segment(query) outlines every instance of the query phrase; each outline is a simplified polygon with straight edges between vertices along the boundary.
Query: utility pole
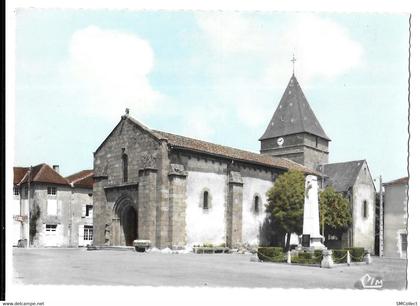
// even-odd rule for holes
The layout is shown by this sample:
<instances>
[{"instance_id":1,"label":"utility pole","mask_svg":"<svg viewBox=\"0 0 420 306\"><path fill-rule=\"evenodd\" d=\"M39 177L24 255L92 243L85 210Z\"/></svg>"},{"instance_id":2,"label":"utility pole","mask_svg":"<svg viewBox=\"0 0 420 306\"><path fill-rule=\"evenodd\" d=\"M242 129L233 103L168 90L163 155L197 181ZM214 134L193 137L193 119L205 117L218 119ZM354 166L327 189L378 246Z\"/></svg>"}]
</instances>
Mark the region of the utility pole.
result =
<instances>
[{"instance_id":1,"label":"utility pole","mask_svg":"<svg viewBox=\"0 0 420 306\"><path fill-rule=\"evenodd\" d=\"M321 166L322 166L321 175L322 173L321 182L321 193L324 189L324 176L325 178L324 169L324 164L325 166L324 162ZM324 242L325 240L325 229L324 224L325 220L324 216L325 217L323 214L322 219L322 235L324 238ZM321 212L321 209L320 210Z\"/></svg>"},{"instance_id":2,"label":"utility pole","mask_svg":"<svg viewBox=\"0 0 420 306\"><path fill-rule=\"evenodd\" d=\"M28 177L28 200L27 223L27 242L26 247L29 248L30 246L30 220L31 202L31 182L32 166L30 166Z\"/></svg>"},{"instance_id":3,"label":"utility pole","mask_svg":"<svg viewBox=\"0 0 420 306\"><path fill-rule=\"evenodd\" d=\"M383 258L384 244L384 216L383 197L382 177L380 174L379 181L379 219L380 217L379 224L379 256Z\"/></svg>"}]
</instances>

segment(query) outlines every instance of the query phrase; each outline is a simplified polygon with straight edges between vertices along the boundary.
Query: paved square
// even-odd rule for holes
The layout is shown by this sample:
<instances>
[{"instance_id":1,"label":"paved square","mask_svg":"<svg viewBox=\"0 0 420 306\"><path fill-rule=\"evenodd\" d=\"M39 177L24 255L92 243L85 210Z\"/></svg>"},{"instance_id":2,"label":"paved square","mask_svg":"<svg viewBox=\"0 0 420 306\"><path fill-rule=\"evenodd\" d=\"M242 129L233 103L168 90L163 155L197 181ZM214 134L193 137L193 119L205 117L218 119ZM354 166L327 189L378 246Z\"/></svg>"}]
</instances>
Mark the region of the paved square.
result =
<instances>
[{"instance_id":1,"label":"paved square","mask_svg":"<svg viewBox=\"0 0 420 306\"><path fill-rule=\"evenodd\" d=\"M15 281L25 284L78 285L121 285L152 286L200 286L223 287L249 287L310 288L355 288L355 284L361 277L367 273L372 276L381 277L384 281L384 288L391 289L404 289L406 285L406 265L407 261L398 259L380 259L374 256L372 265L339 266L332 269L323 269L316 267L292 266L285 264L250 262L251 255L237 254L180 254L140 253L132 251L99 250L90 252L85 249L26 249L14 248L13 257L15 273Z\"/></svg>"}]
</instances>

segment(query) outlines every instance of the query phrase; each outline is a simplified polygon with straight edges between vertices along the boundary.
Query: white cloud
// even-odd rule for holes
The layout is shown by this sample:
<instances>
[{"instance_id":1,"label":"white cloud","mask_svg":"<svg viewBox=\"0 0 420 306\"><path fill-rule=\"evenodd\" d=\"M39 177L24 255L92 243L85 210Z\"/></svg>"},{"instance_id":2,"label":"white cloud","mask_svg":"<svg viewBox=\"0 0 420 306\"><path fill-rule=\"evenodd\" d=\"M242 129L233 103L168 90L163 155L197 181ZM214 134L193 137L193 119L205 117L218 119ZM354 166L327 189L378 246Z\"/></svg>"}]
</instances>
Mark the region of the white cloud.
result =
<instances>
[{"instance_id":1,"label":"white cloud","mask_svg":"<svg viewBox=\"0 0 420 306\"><path fill-rule=\"evenodd\" d=\"M360 43L352 39L345 28L330 20L311 15L304 15L299 17L291 23L290 28L282 38L288 46L292 47L299 59L296 66L299 71L308 81L315 77L323 77L332 78L342 74L361 64L363 49Z\"/></svg>"},{"instance_id":2,"label":"white cloud","mask_svg":"<svg viewBox=\"0 0 420 306\"><path fill-rule=\"evenodd\" d=\"M72 35L69 47L69 58L67 62L65 71L68 72L84 95L84 111L89 115L101 116L115 121L115 116L123 113L126 107L130 108L131 112L137 116L152 112L162 97L160 93L153 89L148 80L148 75L152 70L154 62L154 53L148 42L132 34L110 30L105 30L92 25L76 32Z\"/></svg>"},{"instance_id":3,"label":"white cloud","mask_svg":"<svg viewBox=\"0 0 420 306\"><path fill-rule=\"evenodd\" d=\"M184 128L182 129L181 134L190 137L208 141L212 139L215 135L217 130L220 130L222 127L226 118L226 114L225 110L217 105L212 105L206 104L204 109L196 106L187 110L186 112L182 113L183 120L183 124Z\"/></svg>"},{"instance_id":4,"label":"white cloud","mask_svg":"<svg viewBox=\"0 0 420 306\"><path fill-rule=\"evenodd\" d=\"M198 25L207 37L210 49L218 55L223 57L223 70L219 66L214 68L215 88L224 88L228 81L231 97L226 91L218 93L226 97L225 101L232 104L236 109L237 116L246 124L251 127L259 127L266 123L274 110L271 105L274 99L279 99L292 73L292 65L290 61L293 53L297 59L295 71L299 81L303 87L309 87L314 78L335 78L360 65L362 61L363 49L360 43L352 39L346 29L337 23L329 19L310 14L300 14L295 18L282 18L275 20L272 15L268 20L259 19L258 17L239 13L197 13L196 17ZM271 99L261 100L265 94L261 92L255 92L259 89L266 92L271 91L276 93ZM245 62L239 71L237 62ZM224 75L228 75L229 79L225 79Z\"/></svg>"}]
</instances>

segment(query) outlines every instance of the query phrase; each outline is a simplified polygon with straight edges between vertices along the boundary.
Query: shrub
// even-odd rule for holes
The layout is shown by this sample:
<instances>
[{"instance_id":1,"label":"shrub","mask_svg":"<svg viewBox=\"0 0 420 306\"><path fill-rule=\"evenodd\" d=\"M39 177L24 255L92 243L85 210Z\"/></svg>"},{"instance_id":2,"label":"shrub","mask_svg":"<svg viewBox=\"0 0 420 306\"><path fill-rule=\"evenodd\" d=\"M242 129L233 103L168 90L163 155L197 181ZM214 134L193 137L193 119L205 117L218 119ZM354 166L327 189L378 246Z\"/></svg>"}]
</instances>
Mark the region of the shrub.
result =
<instances>
[{"instance_id":1,"label":"shrub","mask_svg":"<svg viewBox=\"0 0 420 306\"><path fill-rule=\"evenodd\" d=\"M346 263L347 261L347 256L346 258L347 252L347 250L345 249L334 249L332 253L334 263Z\"/></svg>"},{"instance_id":2,"label":"shrub","mask_svg":"<svg viewBox=\"0 0 420 306\"><path fill-rule=\"evenodd\" d=\"M299 252L299 253L291 258L291 262L293 263L304 264L320 264L321 260L322 260L322 256L315 256L315 251L314 253L310 252ZM322 251L320 251L316 253L318 254L322 255Z\"/></svg>"},{"instance_id":3,"label":"shrub","mask_svg":"<svg viewBox=\"0 0 420 306\"><path fill-rule=\"evenodd\" d=\"M322 259L322 250L315 250L314 253L314 257L319 258L320 258L320 262Z\"/></svg>"},{"instance_id":4,"label":"shrub","mask_svg":"<svg viewBox=\"0 0 420 306\"><path fill-rule=\"evenodd\" d=\"M38 220L40 217L40 209L38 205L35 205L34 209L33 210L30 214L30 218L29 222L30 222L29 228L30 242L32 244L34 239L38 232L37 227Z\"/></svg>"},{"instance_id":5,"label":"shrub","mask_svg":"<svg viewBox=\"0 0 420 306\"><path fill-rule=\"evenodd\" d=\"M357 262L362 262L363 260L364 254L365 256L365 251L363 247L354 247L352 248L345 248L345 250L349 250L351 255L351 260Z\"/></svg>"},{"instance_id":6,"label":"shrub","mask_svg":"<svg viewBox=\"0 0 420 306\"><path fill-rule=\"evenodd\" d=\"M312 259L313 255L312 257L312 253L308 252L300 252L299 254L298 252L298 257L301 259Z\"/></svg>"},{"instance_id":7,"label":"shrub","mask_svg":"<svg viewBox=\"0 0 420 306\"><path fill-rule=\"evenodd\" d=\"M285 260L283 252L283 249L280 247L259 247L257 251L258 257L260 260L265 261L277 262L281 262Z\"/></svg>"}]
</instances>

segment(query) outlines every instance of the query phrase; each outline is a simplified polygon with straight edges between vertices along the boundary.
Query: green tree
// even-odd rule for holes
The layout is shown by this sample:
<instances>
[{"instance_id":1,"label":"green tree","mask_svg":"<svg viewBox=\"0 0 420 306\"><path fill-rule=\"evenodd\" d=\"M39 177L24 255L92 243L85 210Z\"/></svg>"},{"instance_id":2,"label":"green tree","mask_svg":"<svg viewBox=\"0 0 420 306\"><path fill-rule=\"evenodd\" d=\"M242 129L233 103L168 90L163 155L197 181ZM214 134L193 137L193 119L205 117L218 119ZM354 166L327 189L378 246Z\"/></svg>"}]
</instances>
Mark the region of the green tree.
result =
<instances>
[{"instance_id":1,"label":"green tree","mask_svg":"<svg viewBox=\"0 0 420 306\"><path fill-rule=\"evenodd\" d=\"M323 190L320 194L319 198L320 208L320 222L323 230L322 231L324 236L330 234L339 237L347 230L350 225L352 221L349 206L349 201L345 198L341 194L337 192L330 186Z\"/></svg>"},{"instance_id":2,"label":"green tree","mask_svg":"<svg viewBox=\"0 0 420 306\"><path fill-rule=\"evenodd\" d=\"M305 178L302 172L292 170L278 176L274 184L267 193L268 203L266 206L266 211L275 224L278 225L279 233L287 233L286 249L289 250L290 246L290 237L292 233L301 234L302 230L303 222L304 192L305 188Z\"/></svg>"}]
</instances>

